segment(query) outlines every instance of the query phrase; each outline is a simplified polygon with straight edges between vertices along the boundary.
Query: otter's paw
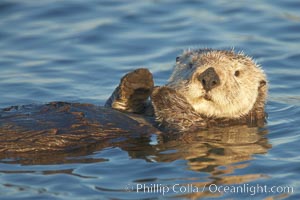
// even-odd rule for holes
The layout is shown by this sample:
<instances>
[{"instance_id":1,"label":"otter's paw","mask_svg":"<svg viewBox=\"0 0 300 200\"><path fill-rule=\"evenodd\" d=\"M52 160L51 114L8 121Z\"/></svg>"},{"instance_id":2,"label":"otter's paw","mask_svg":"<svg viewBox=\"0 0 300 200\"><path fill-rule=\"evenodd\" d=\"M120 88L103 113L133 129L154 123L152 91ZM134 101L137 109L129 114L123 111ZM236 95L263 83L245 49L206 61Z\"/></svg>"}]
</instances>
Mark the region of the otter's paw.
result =
<instances>
[{"instance_id":1,"label":"otter's paw","mask_svg":"<svg viewBox=\"0 0 300 200\"><path fill-rule=\"evenodd\" d=\"M147 102L147 100L151 93L154 86L153 78L151 72L147 69L141 68L133 71L125 75L121 80L119 85L116 89L113 94L107 102L106 105L119 110L135 113L143 113Z\"/></svg>"},{"instance_id":2,"label":"otter's paw","mask_svg":"<svg viewBox=\"0 0 300 200\"><path fill-rule=\"evenodd\" d=\"M206 122L193 108L187 101L185 97L175 91L173 88L165 87L155 87L152 93L151 97L155 115L157 123L165 129L177 131L193 131L200 128L206 127Z\"/></svg>"}]
</instances>

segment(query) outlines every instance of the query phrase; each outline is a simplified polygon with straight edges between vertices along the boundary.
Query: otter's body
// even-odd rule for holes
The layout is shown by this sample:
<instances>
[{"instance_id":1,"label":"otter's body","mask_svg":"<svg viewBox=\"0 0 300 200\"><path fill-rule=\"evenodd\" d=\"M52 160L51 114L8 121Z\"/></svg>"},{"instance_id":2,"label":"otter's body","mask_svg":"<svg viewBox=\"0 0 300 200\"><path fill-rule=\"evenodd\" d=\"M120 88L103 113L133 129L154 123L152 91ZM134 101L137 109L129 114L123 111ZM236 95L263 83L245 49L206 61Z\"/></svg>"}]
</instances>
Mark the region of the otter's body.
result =
<instances>
[{"instance_id":1,"label":"otter's body","mask_svg":"<svg viewBox=\"0 0 300 200\"><path fill-rule=\"evenodd\" d=\"M55 102L45 105L33 105L7 108L0 111L0 152L19 152L51 150L64 150L73 149L109 139L116 135L142 133L156 133L163 129L168 135L174 132L185 132L208 128L212 126L226 126L236 124L261 125L265 120L265 113L264 109L267 93L267 82L265 74L249 57L229 51L203 49L185 51L181 56L176 58L176 65L168 83L164 86L154 87L152 74L146 69L138 69L125 75L116 89L103 107L86 104L74 104L59 102Z\"/></svg>"},{"instance_id":2,"label":"otter's body","mask_svg":"<svg viewBox=\"0 0 300 200\"><path fill-rule=\"evenodd\" d=\"M112 139L129 136L133 136L139 133L147 134L159 132L158 130L150 124L144 116L120 112L110 108L88 104L57 102L53 102L45 105L37 105L15 106L0 110L0 153L17 153L39 151L37 152L52 151L68 151L84 147L102 142L105 143Z\"/></svg>"}]
</instances>

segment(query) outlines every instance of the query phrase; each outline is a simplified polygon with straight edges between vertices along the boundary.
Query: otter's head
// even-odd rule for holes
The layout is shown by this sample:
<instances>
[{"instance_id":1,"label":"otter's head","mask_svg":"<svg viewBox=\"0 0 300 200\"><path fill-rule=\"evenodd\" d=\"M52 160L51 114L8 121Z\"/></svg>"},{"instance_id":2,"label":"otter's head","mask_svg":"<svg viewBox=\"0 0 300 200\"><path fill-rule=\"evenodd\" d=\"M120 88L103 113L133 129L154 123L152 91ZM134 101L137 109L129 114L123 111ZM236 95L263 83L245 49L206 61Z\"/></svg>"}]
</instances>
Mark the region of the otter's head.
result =
<instances>
[{"instance_id":1,"label":"otter's head","mask_svg":"<svg viewBox=\"0 0 300 200\"><path fill-rule=\"evenodd\" d=\"M238 118L247 114L256 107L263 109L266 99L267 91L267 83L266 76L261 68L250 58L241 53L236 54L232 51L228 51L205 49L199 50L190 50L186 51L180 56L176 58L176 65L167 85L183 95L196 111L200 114L208 117L225 118Z\"/></svg>"}]
</instances>

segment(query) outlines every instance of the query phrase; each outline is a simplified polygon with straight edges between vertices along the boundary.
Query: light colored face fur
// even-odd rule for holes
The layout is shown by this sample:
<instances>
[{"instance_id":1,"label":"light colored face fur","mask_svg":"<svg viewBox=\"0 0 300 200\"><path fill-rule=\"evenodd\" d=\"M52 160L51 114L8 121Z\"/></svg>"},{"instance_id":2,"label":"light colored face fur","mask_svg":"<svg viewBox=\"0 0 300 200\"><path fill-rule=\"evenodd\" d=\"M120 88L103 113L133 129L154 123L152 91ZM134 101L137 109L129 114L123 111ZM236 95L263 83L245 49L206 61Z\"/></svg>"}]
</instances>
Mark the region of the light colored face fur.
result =
<instances>
[{"instance_id":1,"label":"light colored face fur","mask_svg":"<svg viewBox=\"0 0 300 200\"><path fill-rule=\"evenodd\" d=\"M259 95L259 89L263 84L265 89L267 84L265 75L261 68L250 58L241 53L236 54L232 51L227 51L204 49L199 50L190 50L186 51L180 56L176 58L176 65L167 85L183 95L198 113L209 117L232 118L238 118L248 113L253 107ZM213 88L205 89L203 81L203 72L212 67L217 78L217 83Z\"/></svg>"}]
</instances>

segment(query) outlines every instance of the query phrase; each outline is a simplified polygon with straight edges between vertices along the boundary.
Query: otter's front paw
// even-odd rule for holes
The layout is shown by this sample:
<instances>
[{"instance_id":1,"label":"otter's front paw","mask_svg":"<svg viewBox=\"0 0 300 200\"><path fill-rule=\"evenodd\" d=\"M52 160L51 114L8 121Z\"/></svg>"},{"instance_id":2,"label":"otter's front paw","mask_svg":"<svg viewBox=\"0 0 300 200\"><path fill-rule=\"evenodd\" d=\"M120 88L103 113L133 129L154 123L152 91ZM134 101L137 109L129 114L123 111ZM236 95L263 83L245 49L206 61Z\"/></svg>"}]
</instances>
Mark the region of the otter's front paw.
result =
<instances>
[{"instance_id":1,"label":"otter's front paw","mask_svg":"<svg viewBox=\"0 0 300 200\"><path fill-rule=\"evenodd\" d=\"M182 131L192 131L201 127L206 127L206 122L202 118L193 108L187 101L185 97L175 91L173 88L165 87L155 87L151 95L152 103L154 109L156 120L162 127L169 130Z\"/></svg>"},{"instance_id":2,"label":"otter's front paw","mask_svg":"<svg viewBox=\"0 0 300 200\"><path fill-rule=\"evenodd\" d=\"M114 92L108 101L107 101L105 106L124 111L135 113L140 113L144 112L146 105L147 100L151 93L154 86L153 78L151 72L147 69L141 68L133 71L125 75L121 80L119 85Z\"/></svg>"}]
</instances>

